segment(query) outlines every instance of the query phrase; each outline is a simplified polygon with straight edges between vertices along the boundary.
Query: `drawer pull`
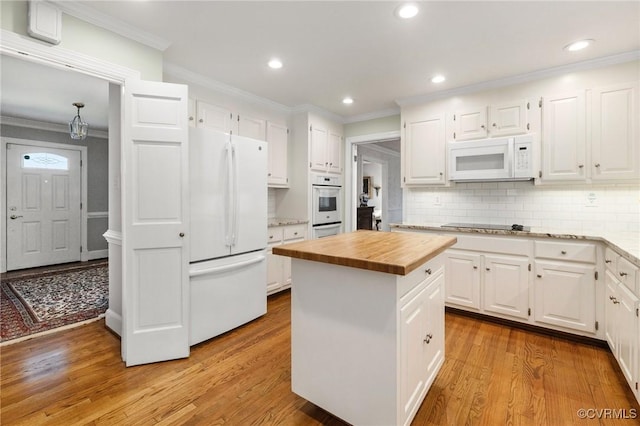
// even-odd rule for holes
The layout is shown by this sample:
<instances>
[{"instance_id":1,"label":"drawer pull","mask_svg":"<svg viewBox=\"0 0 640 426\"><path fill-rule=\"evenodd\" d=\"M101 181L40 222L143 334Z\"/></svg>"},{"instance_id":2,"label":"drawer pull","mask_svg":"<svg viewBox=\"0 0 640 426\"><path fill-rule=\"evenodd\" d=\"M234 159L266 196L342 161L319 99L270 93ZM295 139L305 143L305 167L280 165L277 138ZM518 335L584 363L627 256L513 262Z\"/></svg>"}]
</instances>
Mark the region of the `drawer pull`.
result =
<instances>
[{"instance_id":1,"label":"drawer pull","mask_svg":"<svg viewBox=\"0 0 640 426\"><path fill-rule=\"evenodd\" d=\"M618 274L622 277L624 277L628 275L626 272L621 272Z\"/></svg>"},{"instance_id":2,"label":"drawer pull","mask_svg":"<svg viewBox=\"0 0 640 426\"><path fill-rule=\"evenodd\" d=\"M479 269L477 268L479 267L474 265L473 268L475 270Z\"/></svg>"},{"instance_id":3,"label":"drawer pull","mask_svg":"<svg viewBox=\"0 0 640 426\"><path fill-rule=\"evenodd\" d=\"M298 235L298 232L294 232L294 235Z\"/></svg>"},{"instance_id":4,"label":"drawer pull","mask_svg":"<svg viewBox=\"0 0 640 426\"><path fill-rule=\"evenodd\" d=\"M486 269L485 267L486 271L490 271L491 269L487 267Z\"/></svg>"},{"instance_id":5,"label":"drawer pull","mask_svg":"<svg viewBox=\"0 0 640 426\"><path fill-rule=\"evenodd\" d=\"M564 250L562 250L561 253L562 255L566 255L568 253Z\"/></svg>"},{"instance_id":6,"label":"drawer pull","mask_svg":"<svg viewBox=\"0 0 640 426\"><path fill-rule=\"evenodd\" d=\"M538 278L542 278L542 275L541 274L537 274L537 275Z\"/></svg>"},{"instance_id":7,"label":"drawer pull","mask_svg":"<svg viewBox=\"0 0 640 426\"><path fill-rule=\"evenodd\" d=\"M429 268L430 269L426 269L425 272L426 274L430 275L432 274L432 270Z\"/></svg>"},{"instance_id":8,"label":"drawer pull","mask_svg":"<svg viewBox=\"0 0 640 426\"><path fill-rule=\"evenodd\" d=\"M610 262L611 264L611 260L609 259L605 259L605 263L609 264Z\"/></svg>"},{"instance_id":9,"label":"drawer pull","mask_svg":"<svg viewBox=\"0 0 640 426\"><path fill-rule=\"evenodd\" d=\"M271 235L270 234L269 239L273 239L273 235Z\"/></svg>"}]
</instances>

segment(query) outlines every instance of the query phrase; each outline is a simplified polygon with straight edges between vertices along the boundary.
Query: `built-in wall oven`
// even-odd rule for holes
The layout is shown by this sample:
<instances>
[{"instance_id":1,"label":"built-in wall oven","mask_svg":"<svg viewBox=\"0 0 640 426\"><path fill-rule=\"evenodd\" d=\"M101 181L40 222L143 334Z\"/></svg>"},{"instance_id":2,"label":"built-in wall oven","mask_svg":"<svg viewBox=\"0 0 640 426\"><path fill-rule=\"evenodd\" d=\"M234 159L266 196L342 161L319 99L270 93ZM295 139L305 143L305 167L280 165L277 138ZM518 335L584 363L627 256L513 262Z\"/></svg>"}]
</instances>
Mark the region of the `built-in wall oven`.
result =
<instances>
[{"instance_id":1,"label":"built-in wall oven","mask_svg":"<svg viewBox=\"0 0 640 426\"><path fill-rule=\"evenodd\" d=\"M312 221L314 238L320 238L340 233L342 229L341 217L342 189L339 177L322 175L312 175Z\"/></svg>"}]
</instances>

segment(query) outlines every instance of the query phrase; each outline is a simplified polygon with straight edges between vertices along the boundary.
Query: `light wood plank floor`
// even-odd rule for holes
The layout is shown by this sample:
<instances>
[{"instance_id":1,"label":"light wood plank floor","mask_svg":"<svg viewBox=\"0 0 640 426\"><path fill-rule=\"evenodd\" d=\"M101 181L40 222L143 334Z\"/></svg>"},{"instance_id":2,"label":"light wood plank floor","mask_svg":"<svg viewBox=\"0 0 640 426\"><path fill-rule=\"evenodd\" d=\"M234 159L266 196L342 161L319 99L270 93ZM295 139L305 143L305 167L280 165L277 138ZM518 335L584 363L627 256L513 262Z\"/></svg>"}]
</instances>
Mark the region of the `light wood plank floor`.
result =
<instances>
[{"instance_id":1,"label":"light wood plank floor","mask_svg":"<svg viewBox=\"0 0 640 426\"><path fill-rule=\"evenodd\" d=\"M339 420L290 391L290 293L269 297L267 315L245 326L192 348L190 359L126 368L120 360L120 341L99 322L1 348L1 421L3 425L26 424L70 425L75 424L137 425L156 424L224 424L343 425ZM413 425L592 425L637 424L638 420L579 420L577 409L634 409L640 411L611 353L606 349L542 335L455 314L446 313L446 362L415 418Z\"/></svg>"}]
</instances>

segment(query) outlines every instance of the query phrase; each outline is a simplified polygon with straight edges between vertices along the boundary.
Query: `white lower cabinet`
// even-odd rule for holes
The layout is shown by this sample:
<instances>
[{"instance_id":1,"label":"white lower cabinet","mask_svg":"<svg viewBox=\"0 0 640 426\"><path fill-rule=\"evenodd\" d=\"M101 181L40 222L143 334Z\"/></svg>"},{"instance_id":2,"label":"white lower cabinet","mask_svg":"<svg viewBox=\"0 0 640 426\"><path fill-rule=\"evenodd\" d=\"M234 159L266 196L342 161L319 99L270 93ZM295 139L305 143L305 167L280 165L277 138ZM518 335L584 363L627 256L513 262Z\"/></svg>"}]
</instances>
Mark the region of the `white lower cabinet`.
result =
<instances>
[{"instance_id":1,"label":"white lower cabinet","mask_svg":"<svg viewBox=\"0 0 640 426\"><path fill-rule=\"evenodd\" d=\"M272 248L278 245L304 241L306 237L306 224L288 225L268 228L267 255L267 295L290 288L291 284L291 258L272 254Z\"/></svg>"},{"instance_id":2,"label":"white lower cabinet","mask_svg":"<svg viewBox=\"0 0 640 426\"><path fill-rule=\"evenodd\" d=\"M451 249L447 250L445 259L447 272L446 276L445 297L447 304L454 305L474 310L480 310L480 273L481 255L476 253Z\"/></svg>"},{"instance_id":3,"label":"white lower cabinet","mask_svg":"<svg viewBox=\"0 0 640 426\"><path fill-rule=\"evenodd\" d=\"M640 320L639 316L640 300L634 290L636 284L635 280L625 282L620 279L628 279L630 273L635 277L639 269L608 249L605 253L606 270L605 275L606 292L605 303L605 318L606 322L605 333L607 342L636 398L640 403L640 392L639 388L640 376Z\"/></svg>"},{"instance_id":4,"label":"white lower cabinet","mask_svg":"<svg viewBox=\"0 0 640 426\"><path fill-rule=\"evenodd\" d=\"M547 324L594 335L596 331L596 244L565 242L535 241L535 274L534 289L535 299L534 318L537 323Z\"/></svg>"},{"instance_id":5,"label":"white lower cabinet","mask_svg":"<svg viewBox=\"0 0 640 426\"><path fill-rule=\"evenodd\" d=\"M527 320L529 316L529 258L522 256L494 255L486 255L484 259L484 311L502 314Z\"/></svg>"},{"instance_id":6,"label":"white lower cabinet","mask_svg":"<svg viewBox=\"0 0 640 426\"><path fill-rule=\"evenodd\" d=\"M444 289L445 279L444 268L440 267L436 271L431 273L422 284L420 284L401 299L400 318L400 354L402 354L400 361L400 407L404 410L403 415L405 420L413 418L440 368L444 361Z\"/></svg>"}]
</instances>

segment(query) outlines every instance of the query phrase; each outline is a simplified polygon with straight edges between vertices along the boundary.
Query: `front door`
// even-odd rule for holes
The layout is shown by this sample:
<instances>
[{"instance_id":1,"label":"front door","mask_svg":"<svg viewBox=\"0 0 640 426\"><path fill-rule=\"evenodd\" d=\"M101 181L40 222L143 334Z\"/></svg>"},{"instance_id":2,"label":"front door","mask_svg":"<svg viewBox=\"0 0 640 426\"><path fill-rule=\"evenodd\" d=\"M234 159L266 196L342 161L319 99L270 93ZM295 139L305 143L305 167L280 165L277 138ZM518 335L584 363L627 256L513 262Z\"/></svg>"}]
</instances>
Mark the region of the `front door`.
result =
<instances>
[{"instance_id":1,"label":"front door","mask_svg":"<svg viewBox=\"0 0 640 426\"><path fill-rule=\"evenodd\" d=\"M7 213L7 270L12 270L81 260L81 154L79 150L49 148L11 143L7 145Z\"/></svg>"}]
</instances>

